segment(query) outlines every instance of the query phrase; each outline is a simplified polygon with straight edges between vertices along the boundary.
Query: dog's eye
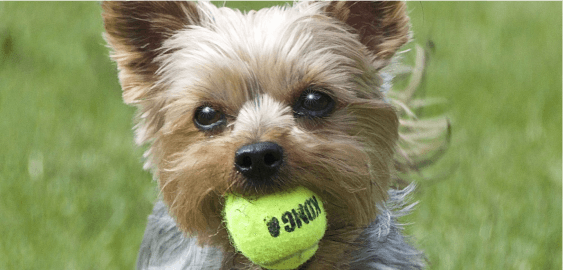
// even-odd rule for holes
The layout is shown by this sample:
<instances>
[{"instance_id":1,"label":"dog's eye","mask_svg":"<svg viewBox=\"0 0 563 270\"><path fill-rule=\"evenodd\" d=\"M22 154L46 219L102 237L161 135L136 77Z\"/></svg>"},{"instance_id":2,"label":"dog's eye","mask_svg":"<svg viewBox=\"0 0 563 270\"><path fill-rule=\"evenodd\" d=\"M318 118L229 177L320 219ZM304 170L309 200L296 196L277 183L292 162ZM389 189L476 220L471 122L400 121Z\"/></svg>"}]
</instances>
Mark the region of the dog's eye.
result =
<instances>
[{"instance_id":1,"label":"dog's eye","mask_svg":"<svg viewBox=\"0 0 563 270\"><path fill-rule=\"evenodd\" d=\"M328 95L322 92L317 91L313 90L305 90L301 95L294 105L294 114L299 117L305 117L316 118L328 116L333 110L335 105L335 101Z\"/></svg>"},{"instance_id":2,"label":"dog's eye","mask_svg":"<svg viewBox=\"0 0 563 270\"><path fill-rule=\"evenodd\" d=\"M201 106L196 109L194 117L194 122L197 128L203 131L210 131L215 129L226 123L225 115L221 112L216 110L210 106Z\"/></svg>"}]
</instances>

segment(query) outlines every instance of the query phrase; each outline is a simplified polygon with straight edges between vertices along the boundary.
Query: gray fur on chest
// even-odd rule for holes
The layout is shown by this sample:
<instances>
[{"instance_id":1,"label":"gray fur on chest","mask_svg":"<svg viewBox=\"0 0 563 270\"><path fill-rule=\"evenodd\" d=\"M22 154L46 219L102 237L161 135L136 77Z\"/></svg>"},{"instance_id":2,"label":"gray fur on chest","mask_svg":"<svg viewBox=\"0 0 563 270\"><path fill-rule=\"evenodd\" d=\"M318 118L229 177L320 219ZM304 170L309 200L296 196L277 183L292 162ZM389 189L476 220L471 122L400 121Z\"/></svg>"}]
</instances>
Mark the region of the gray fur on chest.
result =
<instances>
[{"instance_id":1,"label":"gray fur on chest","mask_svg":"<svg viewBox=\"0 0 563 270\"><path fill-rule=\"evenodd\" d=\"M397 223L397 218L408 214L415 204L407 205L406 200L407 195L414 189L412 185L402 190L389 190L389 199L384 205L378 205L380 212L376 219L364 232L360 239L366 239L361 242L361 248L353 255L351 269L376 269L380 270L395 269L423 269L425 265L425 259L423 253L412 247L402 234L401 225ZM197 245L197 238L186 237L176 226L174 219L170 217L164 202L160 201L155 204L152 214L148 217L148 223L140 249L137 262L137 270L184 270L219 269L223 255L220 249L213 247L201 247Z\"/></svg>"}]
</instances>

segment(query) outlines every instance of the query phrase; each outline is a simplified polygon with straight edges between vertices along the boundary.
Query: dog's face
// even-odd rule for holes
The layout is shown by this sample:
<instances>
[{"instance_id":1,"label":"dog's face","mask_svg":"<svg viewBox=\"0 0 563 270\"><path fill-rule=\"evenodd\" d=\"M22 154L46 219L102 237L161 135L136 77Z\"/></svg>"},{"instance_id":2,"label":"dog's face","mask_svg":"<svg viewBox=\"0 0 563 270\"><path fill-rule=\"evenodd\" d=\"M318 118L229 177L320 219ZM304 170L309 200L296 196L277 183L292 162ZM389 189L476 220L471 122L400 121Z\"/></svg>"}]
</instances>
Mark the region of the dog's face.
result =
<instances>
[{"instance_id":1,"label":"dog's face","mask_svg":"<svg viewBox=\"0 0 563 270\"><path fill-rule=\"evenodd\" d=\"M146 165L154 170L164 198L181 229L205 242L228 247L228 237L222 224L223 195L228 191L249 195L266 194L303 186L317 193L324 202L328 219L328 228L318 253L333 256L342 251L338 243L351 242L355 232L374 220L377 213L376 204L384 200L393 168L393 151L398 132L398 121L394 109L384 101L380 89L381 79L377 72L388 63L396 50L408 40L408 22L404 3L337 2L298 3L291 7L266 9L245 14L226 8L217 8L207 3L162 2L158 3L103 2L107 42L113 47L112 57L117 62L125 102L139 106L139 122L136 128L137 144L150 143Z\"/></svg>"}]
</instances>

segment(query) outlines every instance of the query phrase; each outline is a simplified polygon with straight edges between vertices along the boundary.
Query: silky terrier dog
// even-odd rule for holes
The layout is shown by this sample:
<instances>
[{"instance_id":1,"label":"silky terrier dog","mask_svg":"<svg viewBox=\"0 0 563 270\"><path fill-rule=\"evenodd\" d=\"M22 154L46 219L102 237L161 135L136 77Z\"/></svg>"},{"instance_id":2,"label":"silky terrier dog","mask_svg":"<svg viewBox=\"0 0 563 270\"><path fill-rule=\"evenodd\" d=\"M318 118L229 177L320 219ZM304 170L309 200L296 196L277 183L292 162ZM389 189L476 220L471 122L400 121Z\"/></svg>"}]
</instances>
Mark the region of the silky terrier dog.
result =
<instances>
[{"instance_id":1,"label":"silky terrier dog","mask_svg":"<svg viewBox=\"0 0 563 270\"><path fill-rule=\"evenodd\" d=\"M404 2L298 2L292 5L244 12L203 2L102 2L106 39L112 50L111 57L117 64L124 102L138 107L135 138L138 145L147 144L145 169L151 170L158 183L162 201L157 203L149 221L137 263L138 269L261 269L233 247L222 216L226 193L236 193L245 196L262 196L302 186L314 192L325 205L328 226L316 254L298 269L422 269L425 264L424 255L409 244L395 219L409 210L402 201L413 185L401 190L390 188L397 178L397 172L406 163L399 160L398 142L400 135L400 106L395 106L389 90L390 77L385 68L395 62L397 51L410 40L409 19Z\"/></svg>"}]
</instances>

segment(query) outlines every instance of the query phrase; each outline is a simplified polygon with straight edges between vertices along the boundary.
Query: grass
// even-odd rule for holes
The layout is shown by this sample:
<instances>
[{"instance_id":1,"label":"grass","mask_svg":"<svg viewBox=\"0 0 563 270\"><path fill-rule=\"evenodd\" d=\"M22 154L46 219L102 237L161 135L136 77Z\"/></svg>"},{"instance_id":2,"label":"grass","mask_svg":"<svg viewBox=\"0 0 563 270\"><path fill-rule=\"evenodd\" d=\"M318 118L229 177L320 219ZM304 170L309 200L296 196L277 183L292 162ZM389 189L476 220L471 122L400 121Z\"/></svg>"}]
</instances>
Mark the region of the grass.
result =
<instances>
[{"instance_id":1,"label":"grass","mask_svg":"<svg viewBox=\"0 0 563 270\"><path fill-rule=\"evenodd\" d=\"M448 98L449 115L453 123L453 136L450 150L434 169L456 168L449 177L437 182L420 182L421 192L416 197L422 204L409 220L417 224L409 228L417 237L430 258L432 269L561 269L561 62L561 3L525 3L483 2L473 3L458 2L454 3L411 3L415 36L421 41L431 39L435 45L435 51L428 69L425 88L428 95Z\"/></svg>"},{"instance_id":2,"label":"grass","mask_svg":"<svg viewBox=\"0 0 563 270\"><path fill-rule=\"evenodd\" d=\"M435 111L446 111L453 124L451 146L445 157L419 177L419 190L414 196L420 203L415 212L403 221L415 223L406 230L418 239L417 243L428 254L431 269L561 269L562 190L561 181L561 88L561 30L561 2L410 2L409 6L416 42L424 44L430 39L435 46L422 90L429 96L446 98L449 102ZM149 173L142 171L141 157L143 150L134 146L131 129L134 109L123 105L114 65L108 59L108 53L101 36L103 30L99 5L93 2L29 3L0 2L0 128L2 132L0 146L0 269L133 269L146 220L157 194ZM245 8L269 5L257 3L244 3Z\"/></svg>"}]
</instances>

